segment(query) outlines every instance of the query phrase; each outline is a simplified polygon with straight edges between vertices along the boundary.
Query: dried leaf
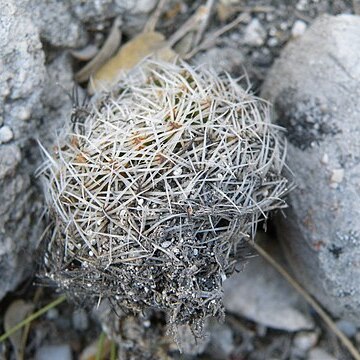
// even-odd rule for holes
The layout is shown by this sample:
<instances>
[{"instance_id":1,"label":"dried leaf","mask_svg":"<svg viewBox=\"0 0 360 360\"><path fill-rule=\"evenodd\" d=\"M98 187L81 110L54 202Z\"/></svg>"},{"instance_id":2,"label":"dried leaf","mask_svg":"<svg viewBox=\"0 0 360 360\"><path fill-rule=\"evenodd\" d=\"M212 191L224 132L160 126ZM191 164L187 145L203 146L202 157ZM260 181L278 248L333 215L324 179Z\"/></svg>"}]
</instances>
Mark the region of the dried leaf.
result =
<instances>
[{"instance_id":1,"label":"dried leaf","mask_svg":"<svg viewBox=\"0 0 360 360\"><path fill-rule=\"evenodd\" d=\"M83 61L88 61L95 57L99 50L97 46L92 44L90 44L83 48L78 50L73 50L71 51L71 55L78 60Z\"/></svg>"},{"instance_id":2,"label":"dried leaf","mask_svg":"<svg viewBox=\"0 0 360 360\"><path fill-rule=\"evenodd\" d=\"M129 70L149 55L154 54L157 59L161 60L168 61L176 56L176 53L167 46L165 42L165 38L160 32L149 32L145 33L142 33L138 35L123 46L114 57L111 58L94 76L90 84L89 92L93 93L95 89L111 86L119 78L120 74Z\"/></svg>"},{"instance_id":3,"label":"dried leaf","mask_svg":"<svg viewBox=\"0 0 360 360\"><path fill-rule=\"evenodd\" d=\"M12 328L17 324L25 319L28 314L34 309L34 305L32 303L28 303L21 299L13 301L7 309L4 318L4 326L5 332L9 331ZM23 329L21 329L16 332L10 336L11 343L14 348L16 354L16 358L19 358L19 354L21 350Z\"/></svg>"},{"instance_id":4,"label":"dried leaf","mask_svg":"<svg viewBox=\"0 0 360 360\"><path fill-rule=\"evenodd\" d=\"M121 38L121 33L120 29L121 21L119 17L114 22L108 37L103 46L95 57L79 71L75 75L75 80L78 82L83 82L88 80L92 74L93 74L111 57L120 46Z\"/></svg>"}]
</instances>

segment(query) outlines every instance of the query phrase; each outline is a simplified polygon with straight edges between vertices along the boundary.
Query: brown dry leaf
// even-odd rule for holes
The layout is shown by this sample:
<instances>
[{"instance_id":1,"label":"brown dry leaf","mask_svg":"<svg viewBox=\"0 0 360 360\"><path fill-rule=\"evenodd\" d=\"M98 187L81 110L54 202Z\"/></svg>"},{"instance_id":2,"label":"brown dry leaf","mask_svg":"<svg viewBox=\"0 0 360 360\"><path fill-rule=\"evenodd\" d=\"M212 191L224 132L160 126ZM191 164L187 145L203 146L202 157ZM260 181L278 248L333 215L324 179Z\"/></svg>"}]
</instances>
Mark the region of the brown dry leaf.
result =
<instances>
[{"instance_id":1,"label":"brown dry leaf","mask_svg":"<svg viewBox=\"0 0 360 360\"><path fill-rule=\"evenodd\" d=\"M226 4L220 3L219 2L216 9L217 13L217 14L220 20L220 21L224 22L228 20L234 13L234 11L232 7Z\"/></svg>"},{"instance_id":2,"label":"brown dry leaf","mask_svg":"<svg viewBox=\"0 0 360 360\"><path fill-rule=\"evenodd\" d=\"M6 332L25 319L27 315L32 312L34 308L34 304L26 302L21 299L12 302L7 309L4 318L4 328ZM16 332L10 336L11 343L14 348L16 354L16 358L19 359L19 355L21 351L22 341L23 329L21 329Z\"/></svg>"},{"instance_id":3,"label":"brown dry leaf","mask_svg":"<svg viewBox=\"0 0 360 360\"><path fill-rule=\"evenodd\" d=\"M165 38L161 33L153 31L145 33L141 33L128 42L119 50L117 54L113 57L103 66L97 71L91 80L89 86L89 92L92 93L99 88L102 89L106 88L114 84L118 79L121 74L129 70L139 63L143 59L152 54L158 59L168 61L174 58L177 54L166 45Z\"/></svg>"}]
</instances>

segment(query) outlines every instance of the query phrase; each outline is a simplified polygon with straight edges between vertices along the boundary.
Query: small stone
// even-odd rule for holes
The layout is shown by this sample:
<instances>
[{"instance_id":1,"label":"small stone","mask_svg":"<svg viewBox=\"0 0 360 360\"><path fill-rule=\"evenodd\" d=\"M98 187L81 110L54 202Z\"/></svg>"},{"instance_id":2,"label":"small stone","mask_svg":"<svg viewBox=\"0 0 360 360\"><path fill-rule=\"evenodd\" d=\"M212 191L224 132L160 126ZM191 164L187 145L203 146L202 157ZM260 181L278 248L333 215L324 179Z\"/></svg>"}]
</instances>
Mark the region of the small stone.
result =
<instances>
[{"instance_id":1,"label":"small stone","mask_svg":"<svg viewBox=\"0 0 360 360\"><path fill-rule=\"evenodd\" d=\"M173 172L174 176L180 176L182 173L182 169L183 168L180 167L176 168Z\"/></svg>"},{"instance_id":2,"label":"small stone","mask_svg":"<svg viewBox=\"0 0 360 360\"><path fill-rule=\"evenodd\" d=\"M283 278L260 257L254 259L248 264L243 272L234 274L227 279L224 283L224 296L223 301L226 310L234 314L242 316L270 328L288 331L295 331L313 329L313 320L300 310L306 307L302 299Z\"/></svg>"},{"instance_id":3,"label":"small stone","mask_svg":"<svg viewBox=\"0 0 360 360\"><path fill-rule=\"evenodd\" d=\"M268 46L270 47L274 47L278 45L279 43L278 39L275 37L271 37L267 42Z\"/></svg>"},{"instance_id":4,"label":"small stone","mask_svg":"<svg viewBox=\"0 0 360 360\"><path fill-rule=\"evenodd\" d=\"M245 29L243 41L246 44L252 46L261 46L264 44L266 37L266 32L258 19L255 18L249 23Z\"/></svg>"},{"instance_id":5,"label":"small stone","mask_svg":"<svg viewBox=\"0 0 360 360\"><path fill-rule=\"evenodd\" d=\"M321 161L322 164L327 165L329 161L329 157L327 153L325 153L322 158Z\"/></svg>"},{"instance_id":6,"label":"small stone","mask_svg":"<svg viewBox=\"0 0 360 360\"><path fill-rule=\"evenodd\" d=\"M186 355L195 355L203 353L206 347L209 342L209 338L207 334L202 338L196 338L191 330L189 325L183 324L185 325L176 325L176 329L177 337L178 348Z\"/></svg>"},{"instance_id":7,"label":"small stone","mask_svg":"<svg viewBox=\"0 0 360 360\"><path fill-rule=\"evenodd\" d=\"M59 314L59 313L58 309L54 308L50 309L49 309L46 314L46 318L49 320L54 320L58 318Z\"/></svg>"},{"instance_id":8,"label":"small stone","mask_svg":"<svg viewBox=\"0 0 360 360\"><path fill-rule=\"evenodd\" d=\"M162 249L163 247L164 249L169 247L172 243L171 241L164 241L161 245Z\"/></svg>"},{"instance_id":9,"label":"small stone","mask_svg":"<svg viewBox=\"0 0 360 360\"><path fill-rule=\"evenodd\" d=\"M331 355L321 348L317 347L311 350L310 351L307 358L309 360L336 360L336 358Z\"/></svg>"},{"instance_id":10,"label":"small stone","mask_svg":"<svg viewBox=\"0 0 360 360\"><path fill-rule=\"evenodd\" d=\"M307 8L308 4L307 0L300 0L296 5L296 9L302 11L303 11Z\"/></svg>"},{"instance_id":11,"label":"small stone","mask_svg":"<svg viewBox=\"0 0 360 360\"><path fill-rule=\"evenodd\" d=\"M80 331L84 331L88 329L89 325L89 320L86 311L83 309L79 308L74 311L72 317L72 322L75 329Z\"/></svg>"},{"instance_id":12,"label":"small stone","mask_svg":"<svg viewBox=\"0 0 360 360\"><path fill-rule=\"evenodd\" d=\"M6 126L1 127L0 130L0 144L6 143L12 140L13 138L13 132L10 127L5 125Z\"/></svg>"},{"instance_id":13,"label":"small stone","mask_svg":"<svg viewBox=\"0 0 360 360\"><path fill-rule=\"evenodd\" d=\"M347 337L351 337L350 338L355 336L357 331L357 328L354 323L346 320L340 320L336 322L336 325L340 331L341 330Z\"/></svg>"},{"instance_id":14,"label":"small stone","mask_svg":"<svg viewBox=\"0 0 360 360\"><path fill-rule=\"evenodd\" d=\"M334 169L332 172L332 174L330 180L332 184L338 184L342 182L344 177L344 169Z\"/></svg>"},{"instance_id":15,"label":"small stone","mask_svg":"<svg viewBox=\"0 0 360 360\"><path fill-rule=\"evenodd\" d=\"M31 115L31 110L28 108L23 107L18 110L18 118L23 121L26 121L30 119Z\"/></svg>"},{"instance_id":16,"label":"small stone","mask_svg":"<svg viewBox=\"0 0 360 360\"><path fill-rule=\"evenodd\" d=\"M307 25L304 21L300 20L296 20L293 25L291 31L291 36L295 38L301 36L306 31L307 27Z\"/></svg>"},{"instance_id":17,"label":"small stone","mask_svg":"<svg viewBox=\"0 0 360 360\"><path fill-rule=\"evenodd\" d=\"M210 331L210 335L209 344L205 352L208 354L211 354L211 358L220 360L224 360L229 359L231 354L235 348L234 340L234 336L233 332L226 324L212 323L210 327L209 326Z\"/></svg>"},{"instance_id":18,"label":"small stone","mask_svg":"<svg viewBox=\"0 0 360 360\"><path fill-rule=\"evenodd\" d=\"M5 146L0 147L0 180L4 178L6 177L4 176L11 176L14 172L16 168L16 166L20 163L21 159L21 152L18 146L14 144L10 144Z\"/></svg>"},{"instance_id":19,"label":"small stone","mask_svg":"<svg viewBox=\"0 0 360 360\"><path fill-rule=\"evenodd\" d=\"M293 346L302 353L305 353L315 346L318 341L319 337L319 334L315 332L299 332L294 338L293 342Z\"/></svg>"},{"instance_id":20,"label":"small stone","mask_svg":"<svg viewBox=\"0 0 360 360\"><path fill-rule=\"evenodd\" d=\"M46 360L50 359L55 360L71 360L72 358L71 349L69 345L67 344L63 344L65 345L47 345L40 347L37 351L35 356L35 360Z\"/></svg>"}]
</instances>

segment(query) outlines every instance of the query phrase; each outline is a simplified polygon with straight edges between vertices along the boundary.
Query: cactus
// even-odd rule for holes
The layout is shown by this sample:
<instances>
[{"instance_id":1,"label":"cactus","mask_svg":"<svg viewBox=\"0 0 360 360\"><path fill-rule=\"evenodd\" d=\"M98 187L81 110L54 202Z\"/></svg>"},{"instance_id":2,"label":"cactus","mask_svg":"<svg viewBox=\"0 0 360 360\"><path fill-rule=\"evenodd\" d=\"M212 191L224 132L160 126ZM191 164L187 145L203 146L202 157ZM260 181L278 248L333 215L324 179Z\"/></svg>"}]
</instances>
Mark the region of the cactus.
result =
<instances>
[{"instance_id":1,"label":"cactus","mask_svg":"<svg viewBox=\"0 0 360 360\"><path fill-rule=\"evenodd\" d=\"M227 74L220 75L204 67L194 68L184 62L165 63L146 60L118 82L111 91L95 96L81 113L81 122L73 129L69 123L59 136L55 151L47 151L42 171L49 210L53 223L53 231L49 237L46 258L47 275L76 298L97 300L107 298L123 308L139 312L149 307L165 310L170 324L188 324L199 330L207 316L222 316L222 282L234 271L237 249L254 235L257 225L266 219L269 211L286 206L283 197L289 187L283 174L285 150L281 129L270 122L271 109L269 104L251 94Z\"/></svg>"}]
</instances>

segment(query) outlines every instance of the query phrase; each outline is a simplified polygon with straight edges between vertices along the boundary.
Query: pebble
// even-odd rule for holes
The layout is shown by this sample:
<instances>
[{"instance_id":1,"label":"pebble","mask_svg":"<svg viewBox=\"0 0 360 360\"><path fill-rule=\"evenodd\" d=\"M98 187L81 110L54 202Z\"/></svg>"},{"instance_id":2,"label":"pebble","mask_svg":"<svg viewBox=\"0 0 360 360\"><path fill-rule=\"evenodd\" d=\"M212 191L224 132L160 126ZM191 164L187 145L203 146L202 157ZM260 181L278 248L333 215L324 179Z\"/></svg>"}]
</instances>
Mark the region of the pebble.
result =
<instances>
[{"instance_id":1,"label":"pebble","mask_svg":"<svg viewBox=\"0 0 360 360\"><path fill-rule=\"evenodd\" d=\"M307 27L307 25L304 21L300 20L296 20L293 25L291 31L291 36L295 38L301 36L306 31Z\"/></svg>"},{"instance_id":2,"label":"pebble","mask_svg":"<svg viewBox=\"0 0 360 360\"><path fill-rule=\"evenodd\" d=\"M59 313L58 309L54 308L50 309L49 309L46 314L46 318L49 320L56 320L58 318L59 314Z\"/></svg>"},{"instance_id":3,"label":"pebble","mask_svg":"<svg viewBox=\"0 0 360 360\"><path fill-rule=\"evenodd\" d=\"M30 119L31 115L31 110L29 108L23 107L18 110L18 118L23 121L26 121Z\"/></svg>"},{"instance_id":4,"label":"pebble","mask_svg":"<svg viewBox=\"0 0 360 360\"><path fill-rule=\"evenodd\" d=\"M264 44L266 37L266 32L258 19L255 18L249 23L245 29L243 41L246 44L252 46L261 46Z\"/></svg>"},{"instance_id":5,"label":"pebble","mask_svg":"<svg viewBox=\"0 0 360 360\"><path fill-rule=\"evenodd\" d=\"M332 174L330 180L331 184L336 184L336 185L342 182L344 177L344 169L334 169L333 171L332 169Z\"/></svg>"},{"instance_id":6,"label":"pebble","mask_svg":"<svg viewBox=\"0 0 360 360\"><path fill-rule=\"evenodd\" d=\"M84 331L88 329L89 325L89 321L88 316L85 310L80 308L74 311L72 315L72 322L75 329L80 331Z\"/></svg>"},{"instance_id":7,"label":"pebble","mask_svg":"<svg viewBox=\"0 0 360 360\"><path fill-rule=\"evenodd\" d=\"M243 272L234 274L224 282L224 305L226 310L232 313L246 318L273 329L277 329L287 331L309 330L313 328L313 323L312 319L299 309L307 308L301 298L283 278L268 264L262 258L258 257L253 259L248 263Z\"/></svg>"},{"instance_id":8,"label":"pebble","mask_svg":"<svg viewBox=\"0 0 360 360\"><path fill-rule=\"evenodd\" d=\"M0 128L0 144L7 143L13 139L13 132L10 127L5 125Z\"/></svg>"},{"instance_id":9,"label":"pebble","mask_svg":"<svg viewBox=\"0 0 360 360\"><path fill-rule=\"evenodd\" d=\"M327 153L325 153L322 158L321 161L322 164L327 165L329 162L329 157Z\"/></svg>"},{"instance_id":10,"label":"pebble","mask_svg":"<svg viewBox=\"0 0 360 360\"><path fill-rule=\"evenodd\" d=\"M298 350L303 353L305 353L315 346L318 341L320 335L316 332L298 332L294 338L293 342L293 346Z\"/></svg>"},{"instance_id":11,"label":"pebble","mask_svg":"<svg viewBox=\"0 0 360 360\"><path fill-rule=\"evenodd\" d=\"M47 345L40 347L37 351L35 356L35 360L49 360L47 359L56 360L72 360L71 348L68 344L65 344L61 345Z\"/></svg>"},{"instance_id":12,"label":"pebble","mask_svg":"<svg viewBox=\"0 0 360 360\"><path fill-rule=\"evenodd\" d=\"M311 350L310 351L307 358L309 360L336 360L336 358L331 355L321 348L317 347Z\"/></svg>"},{"instance_id":13,"label":"pebble","mask_svg":"<svg viewBox=\"0 0 360 360\"><path fill-rule=\"evenodd\" d=\"M211 358L221 360L225 360L229 359L231 354L235 348L233 331L225 324L214 324L210 327L211 331L210 334L209 345L206 350L207 353L211 354Z\"/></svg>"},{"instance_id":14,"label":"pebble","mask_svg":"<svg viewBox=\"0 0 360 360\"><path fill-rule=\"evenodd\" d=\"M341 330L347 337L351 337L350 338L355 336L357 332L357 328L354 323L346 320L340 320L336 322L336 325L340 331Z\"/></svg>"},{"instance_id":15,"label":"pebble","mask_svg":"<svg viewBox=\"0 0 360 360\"><path fill-rule=\"evenodd\" d=\"M278 39L275 37L271 37L267 42L268 46L270 47L274 47L278 45L279 43Z\"/></svg>"}]
</instances>

